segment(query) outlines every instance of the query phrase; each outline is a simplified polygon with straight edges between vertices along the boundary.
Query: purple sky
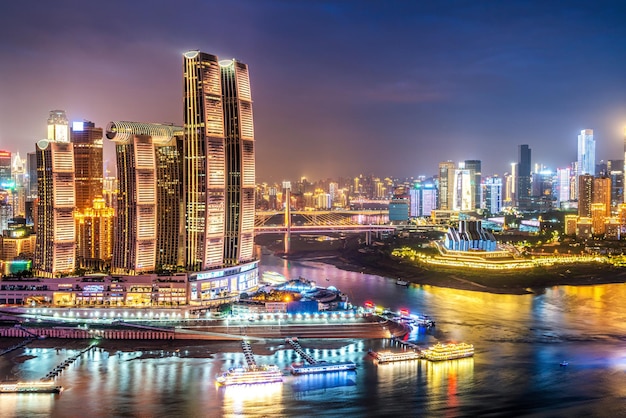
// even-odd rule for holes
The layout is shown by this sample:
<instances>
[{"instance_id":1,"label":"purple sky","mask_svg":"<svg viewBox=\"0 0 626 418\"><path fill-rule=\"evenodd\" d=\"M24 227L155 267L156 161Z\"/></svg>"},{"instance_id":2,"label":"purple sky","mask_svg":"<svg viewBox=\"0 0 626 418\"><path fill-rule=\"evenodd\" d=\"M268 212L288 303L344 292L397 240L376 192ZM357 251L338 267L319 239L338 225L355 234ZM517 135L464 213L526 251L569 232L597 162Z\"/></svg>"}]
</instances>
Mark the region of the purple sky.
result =
<instances>
[{"instance_id":1,"label":"purple sky","mask_svg":"<svg viewBox=\"0 0 626 418\"><path fill-rule=\"evenodd\" d=\"M44 137L49 110L65 109L70 120L91 120L103 128L109 120L182 123L182 52L194 48L225 58L235 58L249 65L253 92L257 148L257 180L278 181L305 176L310 179L365 174L399 177L434 174L440 160L482 159L484 175L504 172L517 157L517 145L525 143L532 147L532 162L560 168L576 159L576 139L580 129L594 128L598 159L619 159L623 157L622 134L626 121L626 1L376 1L266 0L34 1L0 1L0 148L24 154L35 149L35 142ZM112 156L112 145L106 143L107 155Z\"/></svg>"}]
</instances>

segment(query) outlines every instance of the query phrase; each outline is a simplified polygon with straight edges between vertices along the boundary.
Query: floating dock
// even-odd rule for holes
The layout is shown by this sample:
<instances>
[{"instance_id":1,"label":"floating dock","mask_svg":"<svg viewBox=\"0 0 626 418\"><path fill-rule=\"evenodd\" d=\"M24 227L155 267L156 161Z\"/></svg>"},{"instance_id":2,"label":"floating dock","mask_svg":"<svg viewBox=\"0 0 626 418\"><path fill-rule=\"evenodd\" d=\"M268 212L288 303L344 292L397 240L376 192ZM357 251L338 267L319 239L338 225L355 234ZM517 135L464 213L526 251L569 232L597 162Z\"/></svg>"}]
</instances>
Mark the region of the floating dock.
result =
<instances>
[{"instance_id":1,"label":"floating dock","mask_svg":"<svg viewBox=\"0 0 626 418\"><path fill-rule=\"evenodd\" d=\"M356 369L356 365L353 361L341 362L328 362L321 360L316 360L303 350L297 338L287 338L286 341L308 364L298 365L291 365L291 373L296 375L344 371L352 371Z\"/></svg>"}]
</instances>

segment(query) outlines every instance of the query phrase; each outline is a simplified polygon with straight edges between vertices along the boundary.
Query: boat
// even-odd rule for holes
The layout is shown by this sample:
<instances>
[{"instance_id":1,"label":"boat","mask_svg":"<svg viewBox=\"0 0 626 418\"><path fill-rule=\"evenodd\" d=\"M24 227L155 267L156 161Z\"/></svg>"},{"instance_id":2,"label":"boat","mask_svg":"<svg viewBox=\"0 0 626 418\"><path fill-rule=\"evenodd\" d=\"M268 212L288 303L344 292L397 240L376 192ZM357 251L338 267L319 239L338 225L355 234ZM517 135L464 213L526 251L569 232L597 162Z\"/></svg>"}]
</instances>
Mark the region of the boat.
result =
<instances>
[{"instance_id":1,"label":"boat","mask_svg":"<svg viewBox=\"0 0 626 418\"><path fill-rule=\"evenodd\" d=\"M274 271L267 271L262 274L261 281L268 284L273 285L277 285L285 283L287 280L284 275Z\"/></svg>"},{"instance_id":2,"label":"boat","mask_svg":"<svg viewBox=\"0 0 626 418\"><path fill-rule=\"evenodd\" d=\"M569 365L570 364L566 361L562 361L560 364L561 367L564 367Z\"/></svg>"},{"instance_id":3,"label":"boat","mask_svg":"<svg viewBox=\"0 0 626 418\"><path fill-rule=\"evenodd\" d=\"M283 376L281 370L275 365L266 365L264 366L255 366L231 368L216 378L217 383L222 386L256 384L264 383L281 382L283 381Z\"/></svg>"},{"instance_id":4,"label":"boat","mask_svg":"<svg viewBox=\"0 0 626 418\"><path fill-rule=\"evenodd\" d=\"M420 354L418 352L409 350L410 351L394 352L388 351L378 352L370 351L369 354L376 359L377 362L380 363L397 362L402 361L417 360L421 358Z\"/></svg>"},{"instance_id":5,"label":"boat","mask_svg":"<svg viewBox=\"0 0 626 418\"><path fill-rule=\"evenodd\" d=\"M408 286L409 284L409 282L404 280L398 279L396 281L396 285L404 286Z\"/></svg>"},{"instance_id":6,"label":"boat","mask_svg":"<svg viewBox=\"0 0 626 418\"><path fill-rule=\"evenodd\" d=\"M312 364L295 364L291 366L291 373L295 375L311 374L316 373L338 372L341 371L351 371L356 369L356 365L353 361L341 362L331 362L319 361Z\"/></svg>"},{"instance_id":7,"label":"boat","mask_svg":"<svg viewBox=\"0 0 626 418\"><path fill-rule=\"evenodd\" d=\"M429 347L429 349L421 351L422 358L432 361L437 361L450 360L468 357L472 357L474 354L474 348L472 344L462 343L453 343L445 344L437 343L436 345Z\"/></svg>"},{"instance_id":8,"label":"boat","mask_svg":"<svg viewBox=\"0 0 626 418\"><path fill-rule=\"evenodd\" d=\"M51 381L45 381L41 382L0 382L0 393L60 393L63 389L63 387L55 384L55 382Z\"/></svg>"}]
</instances>

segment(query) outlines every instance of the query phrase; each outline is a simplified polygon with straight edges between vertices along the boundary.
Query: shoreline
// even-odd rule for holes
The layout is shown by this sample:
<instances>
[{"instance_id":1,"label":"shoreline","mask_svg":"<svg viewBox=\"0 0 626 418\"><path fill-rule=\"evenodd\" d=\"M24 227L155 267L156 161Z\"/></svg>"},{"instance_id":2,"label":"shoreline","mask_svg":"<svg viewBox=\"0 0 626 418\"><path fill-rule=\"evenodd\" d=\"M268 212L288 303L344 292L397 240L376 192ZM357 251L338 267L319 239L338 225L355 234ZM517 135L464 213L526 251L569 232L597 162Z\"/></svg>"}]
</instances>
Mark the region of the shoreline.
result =
<instances>
[{"instance_id":1,"label":"shoreline","mask_svg":"<svg viewBox=\"0 0 626 418\"><path fill-rule=\"evenodd\" d=\"M363 253L349 250L340 252L334 251L297 251L285 258L294 261L312 261L332 265L342 270L376 275L393 279L403 279L415 285L426 285L463 290L500 294L524 295L529 294L542 294L546 288L556 286L582 286L626 283L626 269L598 263L562 265L549 267L540 267L527 270L513 271L463 270L456 268L426 268L406 260L396 259L381 253Z\"/></svg>"}]
</instances>

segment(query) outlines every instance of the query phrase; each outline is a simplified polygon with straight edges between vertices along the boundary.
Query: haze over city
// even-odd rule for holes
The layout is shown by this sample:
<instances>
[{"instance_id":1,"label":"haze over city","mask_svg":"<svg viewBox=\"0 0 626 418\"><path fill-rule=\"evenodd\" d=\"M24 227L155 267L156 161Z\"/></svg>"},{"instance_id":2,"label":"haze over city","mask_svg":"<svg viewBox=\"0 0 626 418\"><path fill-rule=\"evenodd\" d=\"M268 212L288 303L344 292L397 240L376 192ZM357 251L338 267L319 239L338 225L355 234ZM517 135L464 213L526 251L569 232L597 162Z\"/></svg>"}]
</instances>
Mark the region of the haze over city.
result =
<instances>
[{"instance_id":1,"label":"haze over city","mask_svg":"<svg viewBox=\"0 0 626 418\"><path fill-rule=\"evenodd\" d=\"M622 157L626 115L626 82L622 73L626 63L626 4L617 1L583 2L544 2L510 1L500 3L460 1L417 4L399 1L376 2L286 1L82 2L62 1L33 3L3 2L0 6L0 127L0 148L24 154L34 151L36 141L45 137L46 119L50 109L65 109L70 120L90 120L103 127L111 120L182 123L180 70L182 52L191 49L209 50L225 58L233 57L249 64L254 101L258 181L277 181L304 176L311 179L371 173L401 177L435 174L438 161L476 159L483 161L483 174L503 173L517 157L517 144L530 144L534 161L556 169L576 160L576 138L581 129L593 129L597 143L597 160ZM104 144L112 167L112 143Z\"/></svg>"}]
</instances>

